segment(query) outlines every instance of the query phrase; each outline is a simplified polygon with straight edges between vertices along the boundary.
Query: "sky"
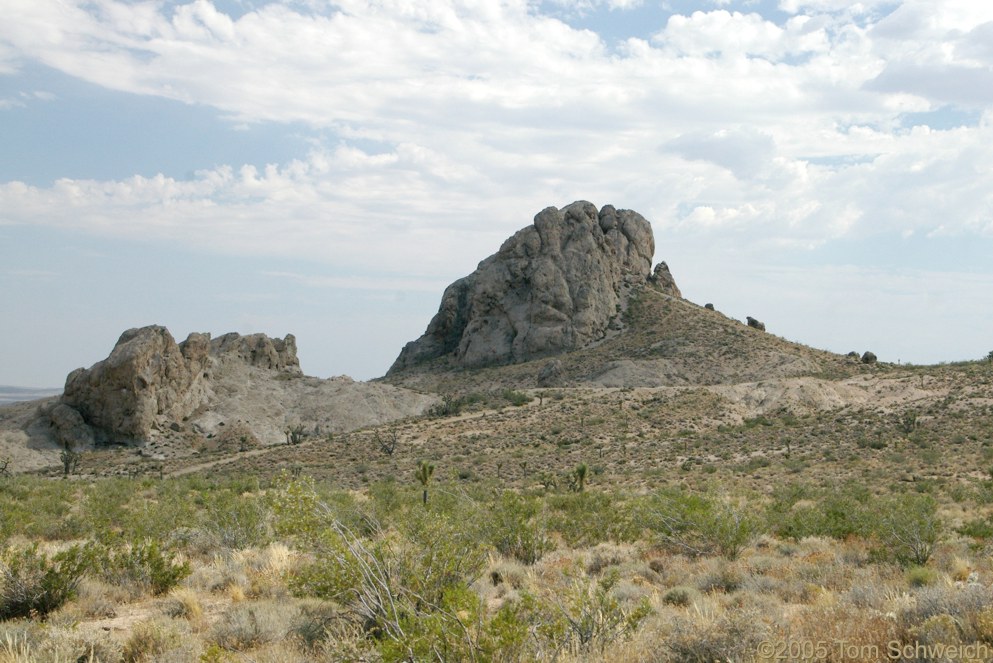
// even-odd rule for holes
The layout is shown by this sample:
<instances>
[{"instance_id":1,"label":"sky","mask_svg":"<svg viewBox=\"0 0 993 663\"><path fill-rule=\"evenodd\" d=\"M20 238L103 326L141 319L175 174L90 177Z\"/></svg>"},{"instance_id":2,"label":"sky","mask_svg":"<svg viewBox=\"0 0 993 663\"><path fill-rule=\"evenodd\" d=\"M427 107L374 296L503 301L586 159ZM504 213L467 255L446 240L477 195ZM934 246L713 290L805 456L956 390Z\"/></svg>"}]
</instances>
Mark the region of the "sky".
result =
<instances>
[{"instance_id":1,"label":"sky","mask_svg":"<svg viewBox=\"0 0 993 663\"><path fill-rule=\"evenodd\" d=\"M383 376L403 345L423 333L447 284L465 275L544 208L582 200L640 211L654 226L657 262L665 259L685 297L739 319L756 316L777 336L838 352L873 350L883 361L925 363L983 358L993 346L993 6L972 0L343 0L5 0L0 30L0 385L60 387L69 371L105 358L124 329L163 324L181 341L190 332L296 334L302 368L309 375Z\"/></svg>"}]
</instances>

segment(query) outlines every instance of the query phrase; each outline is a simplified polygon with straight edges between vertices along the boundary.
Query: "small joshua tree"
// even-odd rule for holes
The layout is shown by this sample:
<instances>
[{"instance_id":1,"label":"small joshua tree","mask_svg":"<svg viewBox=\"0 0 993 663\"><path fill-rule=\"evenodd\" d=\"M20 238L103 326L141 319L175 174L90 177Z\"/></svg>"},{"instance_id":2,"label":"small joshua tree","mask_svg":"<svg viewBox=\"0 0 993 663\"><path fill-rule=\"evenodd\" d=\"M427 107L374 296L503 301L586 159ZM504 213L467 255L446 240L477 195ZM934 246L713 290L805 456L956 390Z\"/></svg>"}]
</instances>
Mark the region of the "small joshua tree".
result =
<instances>
[{"instance_id":1,"label":"small joshua tree","mask_svg":"<svg viewBox=\"0 0 993 663\"><path fill-rule=\"evenodd\" d=\"M585 488L585 482L588 475L588 466L584 463L580 463L574 470L570 478L570 485L575 492L583 492Z\"/></svg>"},{"instance_id":2,"label":"small joshua tree","mask_svg":"<svg viewBox=\"0 0 993 663\"><path fill-rule=\"evenodd\" d=\"M64 478L76 472L82 454L74 450L67 444L60 454L60 458L63 464Z\"/></svg>"},{"instance_id":3,"label":"small joshua tree","mask_svg":"<svg viewBox=\"0 0 993 663\"><path fill-rule=\"evenodd\" d=\"M434 464L421 460L415 474L416 478L422 486L422 496L423 504L427 506L428 498L428 485L435 468Z\"/></svg>"},{"instance_id":4,"label":"small joshua tree","mask_svg":"<svg viewBox=\"0 0 993 663\"><path fill-rule=\"evenodd\" d=\"M295 445L303 441L305 434L303 424L299 424L287 430L286 435L287 443Z\"/></svg>"}]
</instances>

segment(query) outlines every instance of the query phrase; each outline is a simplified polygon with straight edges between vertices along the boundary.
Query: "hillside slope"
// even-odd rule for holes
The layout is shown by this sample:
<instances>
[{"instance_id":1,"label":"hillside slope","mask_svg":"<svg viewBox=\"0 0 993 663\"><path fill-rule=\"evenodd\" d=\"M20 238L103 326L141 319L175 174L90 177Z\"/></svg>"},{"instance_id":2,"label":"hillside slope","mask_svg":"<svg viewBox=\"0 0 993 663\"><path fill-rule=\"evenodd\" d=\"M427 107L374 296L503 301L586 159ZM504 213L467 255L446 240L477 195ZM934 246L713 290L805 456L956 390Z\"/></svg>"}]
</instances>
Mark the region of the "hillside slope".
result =
<instances>
[{"instance_id":1,"label":"hillside slope","mask_svg":"<svg viewBox=\"0 0 993 663\"><path fill-rule=\"evenodd\" d=\"M470 370L461 369L444 357L390 373L386 380L394 384L434 392L467 392L496 388L571 387L643 387L730 384L799 376L846 377L868 370L857 359L811 348L754 328L720 313L664 293L651 284L634 287L629 297L620 328L603 340L576 351L523 363Z\"/></svg>"}]
</instances>

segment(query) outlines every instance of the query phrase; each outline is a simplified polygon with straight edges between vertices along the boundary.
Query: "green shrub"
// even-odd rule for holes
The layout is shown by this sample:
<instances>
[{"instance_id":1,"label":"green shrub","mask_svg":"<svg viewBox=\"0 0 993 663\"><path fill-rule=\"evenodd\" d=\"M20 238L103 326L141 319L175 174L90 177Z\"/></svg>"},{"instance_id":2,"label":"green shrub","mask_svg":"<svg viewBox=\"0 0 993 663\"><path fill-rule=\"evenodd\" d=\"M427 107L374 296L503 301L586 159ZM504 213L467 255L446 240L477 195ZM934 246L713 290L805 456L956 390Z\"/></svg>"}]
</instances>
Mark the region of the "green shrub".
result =
<instances>
[{"instance_id":1,"label":"green shrub","mask_svg":"<svg viewBox=\"0 0 993 663\"><path fill-rule=\"evenodd\" d=\"M988 516L984 518L975 518L965 523L956 530L960 534L976 539L988 539L993 538L993 520Z\"/></svg>"},{"instance_id":2,"label":"green shrub","mask_svg":"<svg viewBox=\"0 0 993 663\"><path fill-rule=\"evenodd\" d=\"M252 494L243 494L230 490L218 490L210 492L210 497L205 506L202 519L204 529L213 534L222 546L232 549L240 549L256 546L263 546L271 542L270 511L260 496Z\"/></svg>"},{"instance_id":3,"label":"green shrub","mask_svg":"<svg viewBox=\"0 0 993 663\"><path fill-rule=\"evenodd\" d=\"M936 513L937 509L937 502L930 495L909 494L900 496L891 496L874 502L865 519L863 533L866 537L875 537L886 553L900 563L922 566L927 563L941 537L942 524Z\"/></svg>"},{"instance_id":4,"label":"green shrub","mask_svg":"<svg viewBox=\"0 0 993 663\"><path fill-rule=\"evenodd\" d=\"M519 407L527 404L531 401L531 397L525 393L507 388L501 394L502 398L515 407Z\"/></svg>"},{"instance_id":5,"label":"green shrub","mask_svg":"<svg viewBox=\"0 0 993 663\"><path fill-rule=\"evenodd\" d=\"M75 596L83 576L92 565L92 555L82 547L74 546L51 557L39 552L38 545L21 550L8 549L3 555L0 571L0 620L21 617L44 616L57 609Z\"/></svg>"},{"instance_id":6,"label":"green shrub","mask_svg":"<svg viewBox=\"0 0 993 663\"><path fill-rule=\"evenodd\" d=\"M915 566L908 569L906 573L907 582L912 587L922 587L934 584L938 578L938 573L934 570L927 567Z\"/></svg>"},{"instance_id":7,"label":"green shrub","mask_svg":"<svg viewBox=\"0 0 993 663\"><path fill-rule=\"evenodd\" d=\"M735 502L725 496L691 494L680 490L665 490L658 492L643 502L640 508L640 519L651 531L660 544L678 551L696 555L718 553L729 559L735 559L744 548L757 538L765 530L762 521L750 511L748 505Z\"/></svg>"},{"instance_id":8,"label":"green shrub","mask_svg":"<svg viewBox=\"0 0 993 663\"><path fill-rule=\"evenodd\" d=\"M483 530L487 540L498 552L528 565L534 564L553 548L553 543L547 535L540 517L540 505L537 500L506 491L484 518Z\"/></svg>"},{"instance_id":9,"label":"green shrub","mask_svg":"<svg viewBox=\"0 0 993 663\"><path fill-rule=\"evenodd\" d=\"M870 494L867 489L856 484L844 484L813 494L803 487L793 487L777 497L770 509L768 521L775 523L774 530L777 535L795 540L816 536L825 536L841 540L864 532ZM814 504L797 505L798 500L815 498Z\"/></svg>"},{"instance_id":10,"label":"green shrub","mask_svg":"<svg viewBox=\"0 0 993 663\"><path fill-rule=\"evenodd\" d=\"M641 532L641 527L634 517L631 508L618 496L602 492L585 491L581 492L547 495L545 504L549 507L548 526L550 531L558 532L571 547L592 546L609 541L622 542L632 542L638 539Z\"/></svg>"},{"instance_id":11,"label":"green shrub","mask_svg":"<svg viewBox=\"0 0 993 663\"><path fill-rule=\"evenodd\" d=\"M99 565L102 577L107 581L120 586L149 592L155 595L165 594L191 573L191 568L188 562L178 560L175 554L167 550L163 550L156 541L143 541L120 548L106 548L101 551Z\"/></svg>"},{"instance_id":12,"label":"green shrub","mask_svg":"<svg viewBox=\"0 0 993 663\"><path fill-rule=\"evenodd\" d=\"M315 561L288 578L293 593L333 600L350 607L366 631L379 640L386 660L424 660L442 655L442 660L464 660L478 644L479 630L467 630L466 624L481 621L482 600L468 588L479 576L486 562L486 549L464 515L452 518L446 514L459 512L443 499L430 510L409 507L388 531L372 518L367 518L362 530L354 529L338 518L305 481L288 484L276 502L277 528L292 538L298 547L313 554Z\"/></svg>"},{"instance_id":13,"label":"green shrub","mask_svg":"<svg viewBox=\"0 0 993 663\"><path fill-rule=\"evenodd\" d=\"M598 579L583 577L577 578L567 592L560 598L554 599L554 617L549 615L544 617L544 636L552 641L558 649L583 654L601 654L612 643L633 633L644 619L652 613L650 605L644 599L632 607L622 606L613 591L620 577L616 570L611 570Z\"/></svg>"},{"instance_id":14,"label":"green shrub","mask_svg":"<svg viewBox=\"0 0 993 663\"><path fill-rule=\"evenodd\" d=\"M696 590L689 587L678 586L670 589L663 595L662 600L664 604L682 607L687 607L692 604L696 595Z\"/></svg>"}]
</instances>

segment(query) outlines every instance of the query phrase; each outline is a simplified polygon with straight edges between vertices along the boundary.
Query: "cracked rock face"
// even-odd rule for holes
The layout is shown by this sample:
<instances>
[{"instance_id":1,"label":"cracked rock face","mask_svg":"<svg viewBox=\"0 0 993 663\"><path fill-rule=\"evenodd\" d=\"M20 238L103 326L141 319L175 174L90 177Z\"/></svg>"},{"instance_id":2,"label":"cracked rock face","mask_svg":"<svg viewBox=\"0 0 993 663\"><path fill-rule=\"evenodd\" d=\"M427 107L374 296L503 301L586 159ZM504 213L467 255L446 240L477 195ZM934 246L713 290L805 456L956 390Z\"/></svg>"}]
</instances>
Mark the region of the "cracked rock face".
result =
<instances>
[{"instance_id":1,"label":"cracked rock face","mask_svg":"<svg viewBox=\"0 0 993 663\"><path fill-rule=\"evenodd\" d=\"M61 403L52 411L51 418L65 444L91 442L93 433L112 442L131 442L146 440L153 429L188 417L207 399L212 366L222 358L229 356L253 366L300 374L295 342L291 334L282 340L269 338L262 334L247 336L229 334L211 341L209 334L194 333L178 344L164 326L148 326L124 332L108 357L87 369L79 368L68 375Z\"/></svg>"},{"instance_id":2,"label":"cracked rock face","mask_svg":"<svg viewBox=\"0 0 993 663\"><path fill-rule=\"evenodd\" d=\"M604 337L617 324L627 288L648 282L651 275L651 263L655 248L651 225L637 212L606 206L599 210L589 202L579 201L561 209L550 207L536 214L533 225L521 230L506 241L497 253L480 263L475 272L451 284L444 293L440 307L423 336L405 346L389 372L393 373L439 357L449 356L455 365L468 368L519 362L578 349ZM673 292L679 292L665 269Z\"/></svg>"}]
</instances>

